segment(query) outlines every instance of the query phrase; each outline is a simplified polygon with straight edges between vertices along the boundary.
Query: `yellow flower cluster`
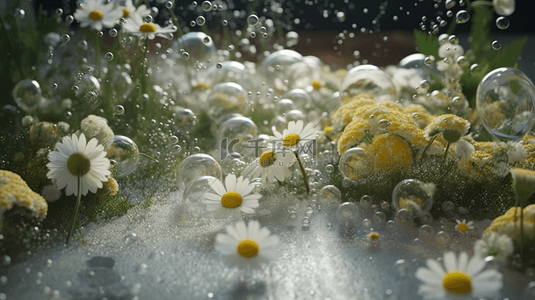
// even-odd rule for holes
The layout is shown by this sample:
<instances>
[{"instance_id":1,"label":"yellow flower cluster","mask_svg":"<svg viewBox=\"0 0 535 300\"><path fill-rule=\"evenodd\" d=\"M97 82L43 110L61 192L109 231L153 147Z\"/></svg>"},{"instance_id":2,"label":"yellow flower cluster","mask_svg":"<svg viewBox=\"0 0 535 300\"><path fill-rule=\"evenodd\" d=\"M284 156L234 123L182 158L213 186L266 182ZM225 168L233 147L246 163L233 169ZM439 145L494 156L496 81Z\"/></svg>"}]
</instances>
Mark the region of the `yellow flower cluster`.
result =
<instances>
[{"instance_id":1,"label":"yellow flower cluster","mask_svg":"<svg viewBox=\"0 0 535 300\"><path fill-rule=\"evenodd\" d=\"M516 245L520 245L520 207L512 207L503 215L495 219L485 231L484 236L494 232L507 235L514 241ZM523 216L524 232L524 239L530 244L535 241L534 231L535 229L535 203L524 208Z\"/></svg>"},{"instance_id":2,"label":"yellow flower cluster","mask_svg":"<svg viewBox=\"0 0 535 300\"><path fill-rule=\"evenodd\" d=\"M0 170L0 214L11 209L15 206L25 208L30 211L31 215L41 218L46 217L48 207L45 199L41 196L31 190L23 179L18 175L9 171L4 170Z\"/></svg>"}]
</instances>

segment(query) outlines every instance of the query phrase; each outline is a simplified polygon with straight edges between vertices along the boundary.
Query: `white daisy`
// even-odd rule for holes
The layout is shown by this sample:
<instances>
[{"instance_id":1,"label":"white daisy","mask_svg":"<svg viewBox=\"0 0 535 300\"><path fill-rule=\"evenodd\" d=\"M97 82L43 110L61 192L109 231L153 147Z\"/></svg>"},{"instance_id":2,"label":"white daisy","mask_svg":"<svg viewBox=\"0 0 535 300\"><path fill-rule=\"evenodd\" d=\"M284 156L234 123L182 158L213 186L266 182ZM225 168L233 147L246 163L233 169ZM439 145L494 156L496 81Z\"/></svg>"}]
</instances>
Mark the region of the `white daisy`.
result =
<instances>
[{"instance_id":1,"label":"white daisy","mask_svg":"<svg viewBox=\"0 0 535 300\"><path fill-rule=\"evenodd\" d=\"M53 202L61 198L61 190L59 189L54 185L47 185L42 188L41 196L48 202Z\"/></svg>"},{"instance_id":2,"label":"white daisy","mask_svg":"<svg viewBox=\"0 0 535 300\"><path fill-rule=\"evenodd\" d=\"M276 150L273 145L268 145L267 150L265 151L244 170L243 174L251 178L260 178L264 181L270 182L283 181L287 178L292 176L292 172L288 167L295 161L295 157L291 152L282 150Z\"/></svg>"},{"instance_id":3,"label":"white daisy","mask_svg":"<svg viewBox=\"0 0 535 300\"><path fill-rule=\"evenodd\" d=\"M467 231L474 230L473 221L469 221L468 224L464 218L462 221L458 220L456 220L457 225L455 226L456 230L463 234L465 234L469 232Z\"/></svg>"},{"instance_id":4,"label":"white daisy","mask_svg":"<svg viewBox=\"0 0 535 300\"><path fill-rule=\"evenodd\" d=\"M279 238L275 235L271 235L267 228L261 228L258 221L250 221L247 226L242 220L234 226L226 226L227 234L217 234L215 241L215 249L222 254L229 257L232 263L242 267L247 265L258 266L262 263L276 258L278 254L277 248L279 244Z\"/></svg>"},{"instance_id":5,"label":"white daisy","mask_svg":"<svg viewBox=\"0 0 535 300\"><path fill-rule=\"evenodd\" d=\"M515 10L515 0L493 0L493 5L495 10L498 15L507 16L511 15Z\"/></svg>"},{"instance_id":6,"label":"white daisy","mask_svg":"<svg viewBox=\"0 0 535 300\"><path fill-rule=\"evenodd\" d=\"M485 234L481 239L476 241L474 245L474 253L480 257L484 258L488 256L493 256L500 259L507 259L514 251L514 247L513 242L511 238L504 234L500 234L495 232L491 232L490 234Z\"/></svg>"},{"instance_id":7,"label":"white daisy","mask_svg":"<svg viewBox=\"0 0 535 300\"><path fill-rule=\"evenodd\" d=\"M173 25L170 25L164 28L157 24L153 23L145 23L139 15L135 14L128 22L123 25L124 30L131 34L138 36L143 39L148 38L152 40L157 36L168 38L168 34L172 33L177 31L177 27Z\"/></svg>"},{"instance_id":8,"label":"white daisy","mask_svg":"<svg viewBox=\"0 0 535 300\"><path fill-rule=\"evenodd\" d=\"M143 4L136 8L132 1L133 0L126 0L125 5L122 7L123 15L122 17L128 20L129 20L136 14L143 18L144 17L151 14L151 9L149 8L144 4Z\"/></svg>"},{"instance_id":9,"label":"white daisy","mask_svg":"<svg viewBox=\"0 0 535 300\"><path fill-rule=\"evenodd\" d=\"M66 188L65 192L67 196L72 195L78 196L78 175L82 175L81 186L82 195L86 195L90 191L95 194L98 189L103 187L103 182L108 181L107 177L111 174L110 169L110 161L105 157L106 153L102 145L98 144L97 139L93 138L87 144L85 135L82 133L79 138L74 134L70 137L63 137L62 141L56 144L58 151L51 151L48 156L50 161L47 165L50 171L47 173L47 177L56 181L56 185L60 189Z\"/></svg>"},{"instance_id":10,"label":"white daisy","mask_svg":"<svg viewBox=\"0 0 535 300\"><path fill-rule=\"evenodd\" d=\"M272 139L273 141L277 141L290 150L295 151L301 149L307 152L307 148L303 147L303 144L311 142L316 139L318 132L313 123L309 123L303 128L304 122L301 120L296 121L298 122L290 121L288 125L288 128L283 130L282 134L278 132L274 127L273 130L274 136Z\"/></svg>"},{"instance_id":11,"label":"white daisy","mask_svg":"<svg viewBox=\"0 0 535 300\"><path fill-rule=\"evenodd\" d=\"M228 214L240 217L241 213L253 213L255 208L259 206L258 200L263 196L259 194L250 194L255 187L255 184L250 184L249 179L244 179L241 175L238 179L234 174L229 174L225 179L225 187L219 179L213 181L210 186L216 194L209 192L204 193L202 203L207 205L207 211L214 211L219 214Z\"/></svg>"},{"instance_id":12,"label":"white daisy","mask_svg":"<svg viewBox=\"0 0 535 300\"><path fill-rule=\"evenodd\" d=\"M498 292L502 287L502 274L493 269L483 271L486 263L483 259L476 255L469 260L468 253L462 252L457 259L455 252L445 252L443 258L445 270L437 260L427 259L427 268L421 267L416 271L415 276L421 281L425 283L419 287L418 294L422 295L424 299L447 299L453 296L461 296L464 298L480 298L497 296Z\"/></svg>"},{"instance_id":13,"label":"white daisy","mask_svg":"<svg viewBox=\"0 0 535 300\"><path fill-rule=\"evenodd\" d=\"M103 4L100 0L88 0L87 4L82 4L82 6L75 11L74 15L75 19L79 22L81 27L85 27L90 26L94 29L98 31L102 30L104 27L109 28L113 27L117 22L117 20L123 16L123 12L121 9L114 7L113 1L107 4Z\"/></svg>"}]
</instances>

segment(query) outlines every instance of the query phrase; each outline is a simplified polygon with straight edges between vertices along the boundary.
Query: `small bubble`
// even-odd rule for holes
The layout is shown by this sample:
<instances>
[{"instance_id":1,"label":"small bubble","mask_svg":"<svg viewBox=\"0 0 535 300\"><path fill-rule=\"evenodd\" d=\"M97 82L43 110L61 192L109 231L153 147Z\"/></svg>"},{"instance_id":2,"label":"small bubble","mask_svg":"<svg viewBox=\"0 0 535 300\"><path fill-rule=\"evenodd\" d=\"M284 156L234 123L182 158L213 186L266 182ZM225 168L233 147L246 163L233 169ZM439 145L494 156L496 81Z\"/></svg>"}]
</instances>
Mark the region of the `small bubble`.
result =
<instances>
[{"instance_id":1,"label":"small bubble","mask_svg":"<svg viewBox=\"0 0 535 300\"><path fill-rule=\"evenodd\" d=\"M506 29L510 26L510 22L509 19L503 16L501 16L496 19L496 26L500 29Z\"/></svg>"},{"instance_id":2,"label":"small bubble","mask_svg":"<svg viewBox=\"0 0 535 300\"><path fill-rule=\"evenodd\" d=\"M71 38L70 37L68 34L64 34L61 36L61 40L63 44L65 44L69 42Z\"/></svg>"},{"instance_id":3,"label":"small bubble","mask_svg":"<svg viewBox=\"0 0 535 300\"><path fill-rule=\"evenodd\" d=\"M190 56L188 52L183 52L182 55L182 59L184 60L188 60Z\"/></svg>"},{"instance_id":4,"label":"small bubble","mask_svg":"<svg viewBox=\"0 0 535 300\"><path fill-rule=\"evenodd\" d=\"M203 42L206 44L209 44L211 40L212 39L208 36L206 36L203 38Z\"/></svg>"},{"instance_id":5,"label":"small bubble","mask_svg":"<svg viewBox=\"0 0 535 300\"><path fill-rule=\"evenodd\" d=\"M206 20L205 19L203 16L199 16L196 18L196 22L199 26L203 26L204 25Z\"/></svg>"},{"instance_id":6,"label":"small bubble","mask_svg":"<svg viewBox=\"0 0 535 300\"><path fill-rule=\"evenodd\" d=\"M469 21L470 17L470 14L465 10L461 10L457 12L456 17L456 22L459 24L463 24Z\"/></svg>"},{"instance_id":7,"label":"small bubble","mask_svg":"<svg viewBox=\"0 0 535 300\"><path fill-rule=\"evenodd\" d=\"M492 47L492 49L496 50L500 50L502 47L501 43L499 41L495 40L496 41L493 41L491 45Z\"/></svg>"},{"instance_id":8,"label":"small bubble","mask_svg":"<svg viewBox=\"0 0 535 300\"><path fill-rule=\"evenodd\" d=\"M168 9L172 9L173 7L173 3L172 1L168 1L165 3L165 7Z\"/></svg>"},{"instance_id":9,"label":"small bubble","mask_svg":"<svg viewBox=\"0 0 535 300\"><path fill-rule=\"evenodd\" d=\"M196 23L197 22L193 20L191 21L190 22L190 27L195 27Z\"/></svg>"},{"instance_id":10,"label":"small bubble","mask_svg":"<svg viewBox=\"0 0 535 300\"><path fill-rule=\"evenodd\" d=\"M219 61L216 65L217 68L220 69L223 67L222 63L220 62Z\"/></svg>"},{"instance_id":11,"label":"small bubble","mask_svg":"<svg viewBox=\"0 0 535 300\"><path fill-rule=\"evenodd\" d=\"M145 23L152 23L153 21L153 17L150 15L148 15L143 18L143 19Z\"/></svg>"},{"instance_id":12,"label":"small bubble","mask_svg":"<svg viewBox=\"0 0 535 300\"><path fill-rule=\"evenodd\" d=\"M204 1L201 6L204 11L210 11L212 8L212 3L209 1Z\"/></svg>"},{"instance_id":13,"label":"small bubble","mask_svg":"<svg viewBox=\"0 0 535 300\"><path fill-rule=\"evenodd\" d=\"M72 15L68 15L67 17L66 15L66 19L65 17L66 22L70 24L74 22L74 17Z\"/></svg>"},{"instance_id":14,"label":"small bubble","mask_svg":"<svg viewBox=\"0 0 535 300\"><path fill-rule=\"evenodd\" d=\"M259 17L253 14L248 17L247 21L249 25L253 26L257 24L259 19L257 18Z\"/></svg>"},{"instance_id":15,"label":"small bubble","mask_svg":"<svg viewBox=\"0 0 535 300\"><path fill-rule=\"evenodd\" d=\"M182 149L180 145L173 145L172 147L172 151L176 153L180 153Z\"/></svg>"},{"instance_id":16,"label":"small bubble","mask_svg":"<svg viewBox=\"0 0 535 300\"><path fill-rule=\"evenodd\" d=\"M109 35L112 37L116 37L118 33L118 31L114 28L113 28L109 30Z\"/></svg>"},{"instance_id":17,"label":"small bubble","mask_svg":"<svg viewBox=\"0 0 535 300\"><path fill-rule=\"evenodd\" d=\"M325 171L330 174L334 172L334 168L335 169L333 165L329 164L325 166Z\"/></svg>"},{"instance_id":18,"label":"small bubble","mask_svg":"<svg viewBox=\"0 0 535 300\"><path fill-rule=\"evenodd\" d=\"M112 52L106 52L104 56L107 61L112 61L114 58L114 56Z\"/></svg>"},{"instance_id":19,"label":"small bubble","mask_svg":"<svg viewBox=\"0 0 535 300\"><path fill-rule=\"evenodd\" d=\"M256 36L256 32L251 32L250 35L251 38L255 38Z\"/></svg>"},{"instance_id":20,"label":"small bubble","mask_svg":"<svg viewBox=\"0 0 535 300\"><path fill-rule=\"evenodd\" d=\"M477 64L473 64L470 66L470 70L472 73L478 71L478 69L479 65Z\"/></svg>"},{"instance_id":21,"label":"small bubble","mask_svg":"<svg viewBox=\"0 0 535 300\"><path fill-rule=\"evenodd\" d=\"M55 11L56 16L60 17L63 13L63 9L59 8L58 7Z\"/></svg>"},{"instance_id":22,"label":"small bubble","mask_svg":"<svg viewBox=\"0 0 535 300\"><path fill-rule=\"evenodd\" d=\"M123 115L125 111L125 108L121 105L116 105L113 109L113 114L116 115Z\"/></svg>"}]
</instances>

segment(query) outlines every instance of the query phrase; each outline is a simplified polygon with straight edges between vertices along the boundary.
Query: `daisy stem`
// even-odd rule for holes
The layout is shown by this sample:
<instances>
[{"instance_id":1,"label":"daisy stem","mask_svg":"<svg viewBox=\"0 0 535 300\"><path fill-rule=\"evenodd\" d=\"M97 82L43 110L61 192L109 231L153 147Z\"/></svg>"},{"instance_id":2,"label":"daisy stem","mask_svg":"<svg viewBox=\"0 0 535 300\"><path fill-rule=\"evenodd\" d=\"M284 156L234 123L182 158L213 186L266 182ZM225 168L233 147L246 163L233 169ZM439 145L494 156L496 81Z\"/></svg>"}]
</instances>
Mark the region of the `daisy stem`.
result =
<instances>
[{"instance_id":1,"label":"daisy stem","mask_svg":"<svg viewBox=\"0 0 535 300\"><path fill-rule=\"evenodd\" d=\"M520 248L520 252L522 261L524 264L524 257L525 259L524 252L524 234L523 215L523 205L521 205L520 208Z\"/></svg>"},{"instance_id":2,"label":"daisy stem","mask_svg":"<svg viewBox=\"0 0 535 300\"><path fill-rule=\"evenodd\" d=\"M100 74L100 38L98 34L98 32L96 32L95 46L96 48L96 56L95 77L99 78Z\"/></svg>"},{"instance_id":3,"label":"daisy stem","mask_svg":"<svg viewBox=\"0 0 535 300\"><path fill-rule=\"evenodd\" d=\"M445 163L446 159L451 143L449 141L446 146L446 148L444 154L442 158L442 163Z\"/></svg>"},{"instance_id":4,"label":"daisy stem","mask_svg":"<svg viewBox=\"0 0 535 300\"><path fill-rule=\"evenodd\" d=\"M299 157L297 151L294 151L294 153L298 162L300 170L303 176L304 181L307 194L311 193L310 192L310 190L308 182L308 178L306 174L305 170Z\"/></svg>"},{"instance_id":5,"label":"daisy stem","mask_svg":"<svg viewBox=\"0 0 535 300\"><path fill-rule=\"evenodd\" d=\"M438 136L439 135L436 135L431 138L421 154L418 156L418 160L425 155L426 151L430 148L433 143Z\"/></svg>"},{"instance_id":6,"label":"daisy stem","mask_svg":"<svg viewBox=\"0 0 535 300\"><path fill-rule=\"evenodd\" d=\"M178 21L178 19L175 14L172 8L169 8L168 10L172 18L174 24L177 28L177 32L179 39L184 34L182 30Z\"/></svg>"},{"instance_id":7,"label":"daisy stem","mask_svg":"<svg viewBox=\"0 0 535 300\"><path fill-rule=\"evenodd\" d=\"M68 235L66 239L66 245L68 245L70 237L72 234L79 209L81 201L82 187L81 181L82 177L80 173L78 175L78 189L77 200L73 216L69 230Z\"/></svg>"},{"instance_id":8,"label":"daisy stem","mask_svg":"<svg viewBox=\"0 0 535 300\"><path fill-rule=\"evenodd\" d=\"M145 39L142 62L141 67L141 75L140 73L141 79L140 78L141 84L141 88L142 94L145 94L146 92L146 75L145 77L146 69L145 71L147 55L149 49L148 46L148 38Z\"/></svg>"}]
</instances>

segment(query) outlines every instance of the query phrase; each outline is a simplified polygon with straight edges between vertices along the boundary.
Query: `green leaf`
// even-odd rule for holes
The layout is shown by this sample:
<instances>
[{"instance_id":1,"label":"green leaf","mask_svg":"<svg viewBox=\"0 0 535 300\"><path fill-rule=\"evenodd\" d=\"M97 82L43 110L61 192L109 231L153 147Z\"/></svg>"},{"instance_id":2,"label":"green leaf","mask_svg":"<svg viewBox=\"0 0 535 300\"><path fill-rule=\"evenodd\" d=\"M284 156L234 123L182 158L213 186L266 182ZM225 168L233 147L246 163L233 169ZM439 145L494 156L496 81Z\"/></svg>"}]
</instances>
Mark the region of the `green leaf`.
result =
<instances>
[{"instance_id":1,"label":"green leaf","mask_svg":"<svg viewBox=\"0 0 535 300\"><path fill-rule=\"evenodd\" d=\"M415 29L414 34L415 42L419 52L425 55L432 55L438 58L438 50L439 48L438 39L435 35L429 34L421 30Z\"/></svg>"},{"instance_id":2,"label":"green leaf","mask_svg":"<svg viewBox=\"0 0 535 300\"><path fill-rule=\"evenodd\" d=\"M486 53L490 52L491 50L490 25L493 19L494 13L493 8L488 6L473 6L472 20L472 24L470 32L470 36L472 39L471 44L470 44L475 56L479 58L486 55Z\"/></svg>"},{"instance_id":3,"label":"green leaf","mask_svg":"<svg viewBox=\"0 0 535 300\"><path fill-rule=\"evenodd\" d=\"M493 50L486 58L485 56L485 61L488 61L490 65L490 71L500 67L513 67L518 63L517 59L521 54L526 42L527 42L528 36L524 36L522 39L516 40L510 44L504 47L500 50Z\"/></svg>"}]
</instances>

